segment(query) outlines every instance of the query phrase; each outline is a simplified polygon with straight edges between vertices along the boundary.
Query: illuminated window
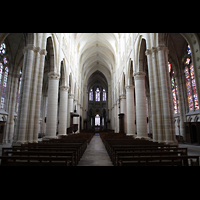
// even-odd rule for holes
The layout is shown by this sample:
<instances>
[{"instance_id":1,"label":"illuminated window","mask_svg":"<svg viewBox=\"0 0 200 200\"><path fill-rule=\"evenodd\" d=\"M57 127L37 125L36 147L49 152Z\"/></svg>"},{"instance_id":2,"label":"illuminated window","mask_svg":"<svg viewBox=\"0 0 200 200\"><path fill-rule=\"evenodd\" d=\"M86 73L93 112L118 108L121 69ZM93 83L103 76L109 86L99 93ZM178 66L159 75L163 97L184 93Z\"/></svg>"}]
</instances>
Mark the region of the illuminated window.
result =
<instances>
[{"instance_id":1,"label":"illuminated window","mask_svg":"<svg viewBox=\"0 0 200 200\"><path fill-rule=\"evenodd\" d=\"M92 101L93 101L93 89L91 89L89 95L89 100Z\"/></svg>"},{"instance_id":2,"label":"illuminated window","mask_svg":"<svg viewBox=\"0 0 200 200\"><path fill-rule=\"evenodd\" d=\"M8 61L6 55L6 44L3 42L0 47L0 84L1 100L1 104L0 108L3 109L5 109L6 99L7 86L8 78L8 71L9 73L8 66Z\"/></svg>"},{"instance_id":3,"label":"illuminated window","mask_svg":"<svg viewBox=\"0 0 200 200\"><path fill-rule=\"evenodd\" d=\"M173 101L174 110L174 114L176 114L180 112L179 107L178 91L176 79L174 75L174 71L172 66L168 61L168 65L170 76L171 82L171 86Z\"/></svg>"},{"instance_id":4,"label":"illuminated window","mask_svg":"<svg viewBox=\"0 0 200 200\"><path fill-rule=\"evenodd\" d=\"M196 83L195 78L194 69L191 57L192 53L191 55L190 45L188 45L187 50L187 54L185 56L184 67L185 65L184 74L185 72L186 85L187 93L188 103L189 111L194 110L200 109L199 108L198 99L196 88Z\"/></svg>"},{"instance_id":5,"label":"illuminated window","mask_svg":"<svg viewBox=\"0 0 200 200\"><path fill-rule=\"evenodd\" d=\"M103 91L103 101L106 101L106 92L104 88Z\"/></svg>"},{"instance_id":6,"label":"illuminated window","mask_svg":"<svg viewBox=\"0 0 200 200\"><path fill-rule=\"evenodd\" d=\"M100 92L99 88L97 88L95 94L95 101L100 101Z\"/></svg>"}]
</instances>

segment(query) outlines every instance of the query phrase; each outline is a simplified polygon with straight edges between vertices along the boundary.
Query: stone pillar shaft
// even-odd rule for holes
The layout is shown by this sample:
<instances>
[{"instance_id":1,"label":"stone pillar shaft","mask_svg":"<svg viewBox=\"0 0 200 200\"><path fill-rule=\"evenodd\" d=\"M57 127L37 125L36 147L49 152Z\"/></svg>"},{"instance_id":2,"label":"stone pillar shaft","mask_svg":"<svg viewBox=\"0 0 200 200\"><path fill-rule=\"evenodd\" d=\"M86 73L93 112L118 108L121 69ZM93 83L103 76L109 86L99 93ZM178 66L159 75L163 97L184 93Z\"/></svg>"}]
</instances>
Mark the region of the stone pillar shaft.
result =
<instances>
[{"instance_id":1,"label":"stone pillar shaft","mask_svg":"<svg viewBox=\"0 0 200 200\"><path fill-rule=\"evenodd\" d=\"M40 112L41 104L42 88L43 80L44 68L45 60L45 56L47 53L48 52L44 49L40 50L40 56L39 71L38 75L37 90L36 96L35 101L36 99L35 109L34 126L33 138L33 142L38 142L38 135L40 128L39 119L40 121ZM44 111L46 109L45 107Z\"/></svg>"},{"instance_id":2,"label":"stone pillar shaft","mask_svg":"<svg viewBox=\"0 0 200 200\"><path fill-rule=\"evenodd\" d=\"M136 72L135 74L134 72L135 86L136 106L136 114L137 132L137 138L148 138L147 129L147 111L146 102L145 85L145 77L146 73L142 72Z\"/></svg>"},{"instance_id":3,"label":"stone pillar shaft","mask_svg":"<svg viewBox=\"0 0 200 200\"><path fill-rule=\"evenodd\" d=\"M48 98L47 113L46 128L45 139L52 138L56 138L57 122L57 114L58 96L58 87L60 75L59 74L54 72L50 72L48 75L49 79L48 86Z\"/></svg>"},{"instance_id":4,"label":"stone pillar shaft","mask_svg":"<svg viewBox=\"0 0 200 200\"><path fill-rule=\"evenodd\" d=\"M18 119L19 126L18 133L18 138L17 143L24 143L27 141L26 134L26 128L28 120L28 109L30 93L31 81L32 70L34 54L34 46L32 45L27 45L24 50L25 52L25 58L24 62L26 63L24 73L25 71L25 76L22 76L26 79L22 82L24 83L23 88L22 101L21 106L22 104L21 108L20 113L21 111L20 118L21 119Z\"/></svg>"},{"instance_id":5,"label":"stone pillar shaft","mask_svg":"<svg viewBox=\"0 0 200 200\"><path fill-rule=\"evenodd\" d=\"M59 123L58 132L59 136L62 135L66 135L67 127L67 117L68 101L68 87L66 86L61 86L60 89L60 99L59 116Z\"/></svg>"},{"instance_id":6,"label":"stone pillar shaft","mask_svg":"<svg viewBox=\"0 0 200 200\"><path fill-rule=\"evenodd\" d=\"M163 117L164 127L163 131L164 135L165 143L173 143L172 133L173 133L171 121L171 117L174 117L170 115L170 108L171 110L170 103L170 99L168 95L168 84L166 72L165 67L166 67L165 64L164 51L164 47L158 47L158 57L160 73L160 83L161 89L160 94L161 92L162 105Z\"/></svg>"},{"instance_id":7,"label":"stone pillar shaft","mask_svg":"<svg viewBox=\"0 0 200 200\"><path fill-rule=\"evenodd\" d=\"M135 136L135 110L134 106L135 108L134 101L134 86L127 86L126 89L126 97L127 103L126 101L127 111L127 135L131 135Z\"/></svg>"}]
</instances>

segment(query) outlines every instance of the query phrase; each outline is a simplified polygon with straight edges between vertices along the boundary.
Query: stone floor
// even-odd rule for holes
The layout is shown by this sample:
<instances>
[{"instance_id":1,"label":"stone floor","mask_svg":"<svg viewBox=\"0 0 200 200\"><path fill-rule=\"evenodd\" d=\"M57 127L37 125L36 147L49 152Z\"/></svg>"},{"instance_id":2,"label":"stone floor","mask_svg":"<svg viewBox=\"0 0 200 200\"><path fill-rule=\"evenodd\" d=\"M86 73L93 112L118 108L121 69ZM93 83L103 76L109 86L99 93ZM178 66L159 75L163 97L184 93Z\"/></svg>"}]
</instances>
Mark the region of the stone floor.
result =
<instances>
[{"instance_id":1,"label":"stone floor","mask_svg":"<svg viewBox=\"0 0 200 200\"><path fill-rule=\"evenodd\" d=\"M200 156L200 145L194 144L179 144L179 147L182 148L188 148L188 155L195 155Z\"/></svg>"},{"instance_id":2,"label":"stone floor","mask_svg":"<svg viewBox=\"0 0 200 200\"><path fill-rule=\"evenodd\" d=\"M78 166L113 166L113 165L108 154L102 141L99 135L95 134L90 142L90 143L87 148L78 164Z\"/></svg>"}]
</instances>

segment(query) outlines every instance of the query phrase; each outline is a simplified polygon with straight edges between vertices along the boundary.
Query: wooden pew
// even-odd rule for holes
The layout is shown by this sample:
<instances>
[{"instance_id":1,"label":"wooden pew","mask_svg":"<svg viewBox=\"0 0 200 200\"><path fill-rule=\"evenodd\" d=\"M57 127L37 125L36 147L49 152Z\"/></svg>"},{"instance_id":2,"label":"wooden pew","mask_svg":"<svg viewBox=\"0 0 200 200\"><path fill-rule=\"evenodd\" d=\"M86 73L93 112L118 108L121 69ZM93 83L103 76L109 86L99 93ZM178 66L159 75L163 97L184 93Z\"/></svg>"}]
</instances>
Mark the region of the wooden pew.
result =
<instances>
[{"instance_id":1,"label":"wooden pew","mask_svg":"<svg viewBox=\"0 0 200 200\"><path fill-rule=\"evenodd\" d=\"M83 133L79 134L75 134L62 137L59 139L52 139L43 141L36 143L21 144L21 146L14 146L11 148L2 148L2 155L0 158L2 161L2 165L12 165L17 166L15 165L36 166L50 166L48 165L57 166L76 166L81 157L86 149L88 144L91 140L94 134L92 133Z\"/></svg>"},{"instance_id":2,"label":"wooden pew","mask_svg":"<svg viewBox=\"0 0 200 200\"><path fill-rule=\"evenodd\" d=\"M140 157L134 157L130 159L132 160L126 161L121 161L123 160L118 161L118 165L121 166L191 166L192 164L188 162L189 161L192 159L196 166L199 166L199 156L192 156L184 155L182 156L156 156L152 157L148 156ZM187 161L186 163L185 160L187 160Z\"/></svg>"},{"instance_id":3,"label":"wooden pew","mask_svg":"<svg viewBox=\"0 0 200 200\"><path fill-rule=\"evenodd\" d=\"M1 162L1 166L71 166L71 162L68 158L64 156L60 157L42 156L0 156Z\"/></svg>"},{"instance_id":4,"label":"wooden pew","mask_svg":"<svg viewBox=\"0 0 200 200\"><path fill-rule=\"evenodd\" d=\"M140 151L134 152L116 152L115 163L116 167L118 165L118 161L128 161L132 159L134 157L145 157L143 156L153 157L157 156L161 157L165 156L163 157L170 156L168 157L175 156L187 155L184 151L180 150L173 151L167 150L168 151L163 151L163 149L158 149L153 151L139 152Z\"/></svg>"},{"instance_id":5,"label":"wooden pew","mask_svg":"<svg viewBox=\"0 0 200 200\"><path fill-rule=\"evenodd\" d=\"M26 147L29 148L33 148L31 149L36 148L74 148L75 150L76 152L77 150L78 158L80 159L84 152L87 147L85 146L83 147L81 143L68 143L70 144L62 143L45 143L47 144L39 143L41 144L37 143L39 144L35 143L27 143L29 144L25 144L21 145L22 148ZM13 147L15 148L14 145Z\"/></svg>"},{"instance_id":6,"label":"wooden pew","mask_svg":"<svg viewBox=\"0 0 200 200\"><path fill-rule=\"evenodd\" d=\"M64 151L66 152L61 151L63 152L47 151L46 151L39 149L30 149L26 150L22 149L9 148L5 149L6 148L2 149L2 156L39 156L39 157L43 156L56 157L60 157L65 156L66 158L67 159L71 161L72 166L75 166L77 163L77 161L74 154L74 151L68 152Z\"/></svg>"},{"instance_id":7,"label":"wooden pew","mask_svg":"<svg viewBox=\"0 0 200 200\"><path fill-rule=\"evenodd\" d=\"M121 150L126 151L134 151L134 150L139 148L146 149L156 148L159 149L166 149L164 150L172 148L178 148L177 145L173 145L155 144L151 143L153 144L144 144L140 143L142 144L126 145L111 145L107 148L108 154L109 154L112 161L115 157L115 152L118 148L118 151L121 147Z\"/></svg>"}]
</instances>

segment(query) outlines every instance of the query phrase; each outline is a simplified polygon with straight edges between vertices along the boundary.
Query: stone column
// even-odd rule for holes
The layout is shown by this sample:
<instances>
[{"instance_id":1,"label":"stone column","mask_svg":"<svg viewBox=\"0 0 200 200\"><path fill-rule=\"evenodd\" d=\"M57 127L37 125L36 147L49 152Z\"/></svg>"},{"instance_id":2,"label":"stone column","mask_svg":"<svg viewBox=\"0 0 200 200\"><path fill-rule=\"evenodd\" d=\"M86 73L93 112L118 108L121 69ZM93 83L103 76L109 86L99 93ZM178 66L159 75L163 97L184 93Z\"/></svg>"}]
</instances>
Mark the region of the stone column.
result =
<instances>
[{"instance_id":1,"label":"stone column","mask_svg":"<svg viewBox=\"0 0 200 200\"><path fill-rule=\"evenodd\" d=\"M35 47L33 45L29 44L24 49L24 54L25 52L24 58L25 66L25 70L23 70L25 73L23 77L25 78L23 82L23 88L21 105L20 115L20 119L18 119L19 127L17 131L17 143L24 143L27 141L26 134L26 127L28 120L28 114L29 100L31 83L32 69L33 64L34 52Z\"/></svg>"},{"instance_id":2,"label":"stone column","mask_svg":"<svg viewBox=\"0 0 200 200\"><path fill-rule=\"evenodd\" d=\"M137 138L142 138L149 139L147 132L147 112L146 101L145 84L145 77L146 73L144 72L136 72L135 74L134 72L135 86L136 106L136 113L137 131Z\"/></svg>"},{"instance_id":3,"label":"stone column","mask_svg":"<svg viewBox=\"0 0 200 200\"><path fill-rule=\"evenodd\" d=\"M19 78L19 76L16 76L12 75L13 82L11 84L12 89L11 87L11 89L9 105L10 105L9 113L7 123L6 135L4 139L4 143L12 143L14 131L14 117L16 101L16 96L18 84Z\"/></svg>"},{"instance_id":4,"label":"stone column","mask_svg":"<svg viewBox=\"0 0 200 200\"><path fill-rule=\"evenodd\" d=\"M80 103L78 101L77 108L77 112L79 115L79 117L77 117L78 121L77 120L78 124L78 129L77 133L80 133L80 115L81 117L80 108Z\"/></svg>"},{"instance_id":5,"label":"stone column","mask_svg":"<svg viewBox=\"0 0 200 200\"><path fill-rule=\"evenodd\" d=\"M32 74L34 74L34 76L32 76L31 83L30 91L29 104L32 106L29 106L29 111L28 118L29 118L27 122L28 123L27 130L28 128L27 135L27 142L33 143L33 137L35 121L35 108L37 104L36 105L36 100L37 96L38 84L37 86L39 80L38 79L39 71L40 55L39 53L40 49L39 47L35 47L34 51L35 53L35 60L33 70L32 69ZM38 132L37 134L34 142L38 142ZM38 125L39 123L39 118L38 120ZM40 87L41 89L41 86Z\"/></svg>"},{"instance_id":6,"label":"stone column","mask_svg":"<svg viewBox=\"0 0 200 200\"><path fill-rule=\"evenodd\" d=\"M73 104L74 100L74 94L69 94L68 99L68 115L67 120L68 118L67 128L71 127L70 126L70 119L71 115L70 117L70 112L74 112Z\"/></svg>"},{"instance_id":7,"label":"stone column","mask_svg":"<svg viewBox=\"0 0 200 200\"><path fill-rule=\"evenodd\" d=\"M59 116L59 121L58 132L58 136L65 135L66 135L67 127L67 116L68 112L67 114L68 104L68 87L66 86L61 86L60 89L60 99Z\"/></svg>"},{"instance_id":8,"label":"stone column","mask_svg":"<svg viewBox=\"0 0 200 200\"><path fill-rule=\"evenodd\" d=\"M158 47L158 57L160 73L160 85L162 89L161 88L160 94L161 92L162 107L163 115L163 119L164 125L162 129L165 137L165 143L174 143L173 138L173 133L171 121L172 120L170 119L175 117L170 114L170 108L171 110L170 103L170 99L168 93L168 85L165 62L165 57L164 51L165 47L160 47L162 46Z\"/></svg>"},{"instance_id":9,"label":"stone column","mask_svg":"<svg viewBox=\"0 0 200 200\"><path fill-rule=\"evenodd\" d=\"M44 139L55 138L57 138L56 134L57 126L57 114L58 96L58 88L60 75L59 74L54 72L50 72L48 75L49 80L48 83L48 97L47 114L46 127L46 131Z\"/></svg>"},{"instance_id":10,"label":"stone column","mask_svg":"<svg viewBox=\"0 0 200 200\"><path fill-rule=\"evenodd\" d=\"M134 137L136 136L135 131L135 110L134 106L135 108L134 101L134 86L126 86L126 95L127 103L126 101L127 111L127 135L133 135Z\"/></svg>"},{"instance_id":11,"label":"stone column","mask_svg":"<svg viewBox=\"0 0 200 200\"><path fill-rule=\"evenodd\" d=\"M38 134L40 131L40 123L39 125L40 115L41 101L42 93L43 75L44 73L45 57L47 53L48 52L44 49L41 49L40 52L40 58L39 69L37 85L37 89L36 96L35 101L36 99L35 107L35 111L34 124L33 141L34 142L38 142ZM46 95L45 97L45 108L42 109L45 110L46 110Z\"/></svg>"},{"instance_id":12,"label":"stone column","mask_svg":"<svg viewBox=\"0 0 200 200\"><path fill-rule=\"evenodd\" d=\"M157 127L156 110L156 105L155 90L154 79L154 75L152 61L152 51L149 49L147 49L145 53L147 56L148 65L149 81L150 93L151 107L151 111L152 127L153 141L156 142L158 142L158 136Z\"/></svg>"},{"instance_id":13,"label":"stone column","mask_svg":"<svg viewBox=\"0 0 200 200\"><path fill-rule=\"evenodd\" d=\"M126 109L126 96L127 95L124 94L120 95L120 100L121 98L120 105L121 113L125 114L124 115L124 132L127 133L127 116L126 112L127 114Z\"/></svg>"},{"instance_id":14,"label":"stone column","mask_svg":"<svg viewBox=\"0 0 200 200\"><path fill-rule=\"evenodd\" d=\"M148 119L148 127L149 133L152 133L152 120L151 107L150 94L148 93L146 94L148 106L148 115L147 113Z\"/></svg>"},{"instance_id":15,"label":"stone column","mask_svg":"<svg viewBox=\"0 0 200 200\"><path fill-rule=\"evenodd\" d=\"M152 48L152 61L153 65L152 67L153 71L152 78L153 76L154 86L154 90L155 102L154 102L156 110L155 116L156 118L157 138L158 142L163 142L164 138L163 134L162 117L161 108L162 108L161 91L161 85L160 72L159 67L157 61L157 48L153 47Z\"/></svg>"}]
</instances>

